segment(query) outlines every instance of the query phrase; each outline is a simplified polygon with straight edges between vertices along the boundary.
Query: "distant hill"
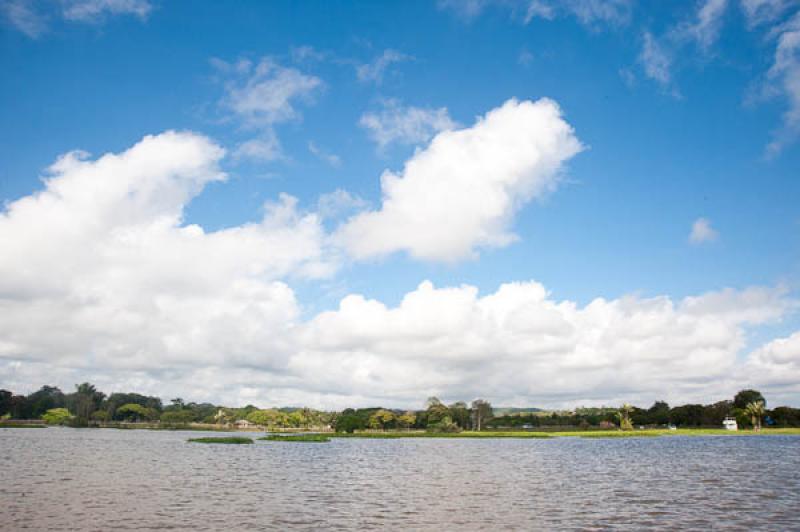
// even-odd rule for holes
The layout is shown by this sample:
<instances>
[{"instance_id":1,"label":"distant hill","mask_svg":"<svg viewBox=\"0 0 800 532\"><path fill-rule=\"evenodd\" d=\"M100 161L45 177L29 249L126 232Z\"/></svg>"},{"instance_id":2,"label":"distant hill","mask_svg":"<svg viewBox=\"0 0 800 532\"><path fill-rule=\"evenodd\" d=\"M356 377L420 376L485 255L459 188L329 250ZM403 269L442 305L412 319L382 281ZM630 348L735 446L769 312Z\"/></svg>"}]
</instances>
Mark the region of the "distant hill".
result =
<instances>
[{"instance_id":1,"label":"distant hill","mask_svg":"<svg viewBox=\"0 0 800 532\"><path fill-rule=\"evenodd\" d=\"M535 413L544 412L545 410L539 408L531 407L493 407L493 413L495 417L500 416L512 414L531 413Z\"/></svg>"}]
</instances>

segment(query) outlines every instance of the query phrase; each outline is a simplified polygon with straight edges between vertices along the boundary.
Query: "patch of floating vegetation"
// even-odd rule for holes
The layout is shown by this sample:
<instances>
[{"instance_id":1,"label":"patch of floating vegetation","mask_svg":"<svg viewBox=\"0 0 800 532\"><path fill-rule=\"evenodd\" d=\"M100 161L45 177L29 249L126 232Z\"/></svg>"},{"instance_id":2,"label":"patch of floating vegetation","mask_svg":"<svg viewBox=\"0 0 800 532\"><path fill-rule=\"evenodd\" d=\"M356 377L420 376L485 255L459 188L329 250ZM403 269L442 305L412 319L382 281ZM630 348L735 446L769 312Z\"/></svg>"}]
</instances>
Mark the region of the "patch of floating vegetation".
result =
<instances>
[{"instance_id":1,"label":"patch of floating vegetation","mask_svg":"<svg viewBox=\"0 0 800 532\"><path fill-rule=\"evenodd\" d=\"M258 438L259 440L274 441L303 442L310 442L321 443L330 441L330 436L323 434L303 434L281 435L272 434L274 435L268 435L264 437Z\"/></svg>"},{"instance_id":2,"label":"patch of floating vegetation","mask_svg":"<svg viewBox=\"0 0 800 532\"><path fill-rule=\"evenodd\" d=\"M193 438L188 440L188 442L198 443L213 444L253 444L254 442L251 438L243 437L206 437L202 438Z\"/></svg>"}]
</instances>

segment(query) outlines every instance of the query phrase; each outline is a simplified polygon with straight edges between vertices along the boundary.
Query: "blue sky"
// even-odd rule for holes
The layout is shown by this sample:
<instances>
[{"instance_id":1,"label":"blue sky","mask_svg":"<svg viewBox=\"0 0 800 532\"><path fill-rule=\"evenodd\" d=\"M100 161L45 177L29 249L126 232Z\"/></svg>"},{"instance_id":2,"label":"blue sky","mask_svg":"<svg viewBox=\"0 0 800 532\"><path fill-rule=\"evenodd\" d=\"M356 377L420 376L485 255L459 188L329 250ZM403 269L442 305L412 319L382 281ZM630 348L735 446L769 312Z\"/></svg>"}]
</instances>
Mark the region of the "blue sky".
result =
<instances>
[{"instance_id":1,"label":"blue sky","mask_svg":"<svg viewBox=\"0 0 800 532\"><path fill-rule=\"evenodd\" d=\"M341 340L334 355L318 345L295 346L293 352L316 352L315 369L341 356L368 380L340 385L314 383L290 354L275 363L268 354L279 348L247 346L247 363L206 357L192 369L228 368L230 375L254 366L264 372L250 381L234 379L198 390L172 374L188 362L184 355L158 365L165 338L182 330L154 332L153 342L113 356L142 356L142 365L99 372L87 362L111 356L74 323L75 353L65 357L7 330L9 348L0 350L0 381L23 388L39 386L47 370L64 386L83 376L112 386L178 390L227 401L305 401L322 406L375 401L409 404L432 392L456 399L474 391L497 400L561 404L659 398L713 400L745 382L733 374L747 370L755 383L796 404L800 389L773 376L800 373L800 318L796 312L800 266L800 142L800 94L793 82L800 74L798 5L790 1L722 0L652 3L617 0L348 3L241 2L236 4L99 0L7 1L2 2L0 109L0 198L7 204L5 238L9 250L21 250L6 266L24 272L34 260L10 241L30 237L28 222L14 221L9 205L47 187L41 180L57 157L76 149L90 153L89 162L106 153L123 153L147 136L169 131L193 132L227 151L215 162L228 179L208 181L182 205L178 228L196 224L209 233L259 222L282 192L297 199L296 214L318 216L321 235L313 256L329 266L324 274L298 274L307 257L274 276L257 275L259 282L286 284L297 302L293 326L315 329L323 311L337 312L345 295L360 294L393 310L426 279L436 287L474 286L481 299L504 283L533 281L546 287L549 300L583 307L599 297L613 304L632 297L643 305L666 298L679 314L682 300L723 293L732 298L718 314L758 305L763 314L726 324L727 344L706 361L723 373L676 374L675 381L700 383L687 387L625 382L605 377L594 383L572 375L558 388L510 384L486 347L451 346L454 351L489 364L487 390L473 389L452 359L438 360L435 352L461 331L445 322L426 346L410 342L420 331L404 330L405 348L427 361L402 366L394 350L362 342L361 336ZM441 132L463 130L513 97L522 102L551 99L584 149L560 156L557 174L542 193L515 192L502 217L504 233L517 237L500 245L473 239L468 255L422 257L411 229L387 252L361 254L337 236L361 212L382 212L381 175L386 169L397 174ZM337 214L321 215L320 197L338 190L348 205ZM602 347L577 348L559 359L576 355L606 360ZM393 237L376 231L378 217L366 217L370 237L385 243ZM387 386L381 371L410 375L401 387ZM34 322L45 328L57 317L26 308ZM674 334L684 317L674 316L655 336ZM687 347L684 356L697 360L712 349L705 345ZM508 354L509 359L546 363L528 351ZM413 387L415 370L439 376ZM15 294L13 299L33 306L37 296ZM639 348L620 361L638 366ZM764 299L745 296L748 289L764 290ZM42 245L59 235L41 229ZM107 304L133 312L129 300ZM448 183L466 195L456 175ZM221 328L220 335L241 333Z\"/></svg>"}]
</instances>

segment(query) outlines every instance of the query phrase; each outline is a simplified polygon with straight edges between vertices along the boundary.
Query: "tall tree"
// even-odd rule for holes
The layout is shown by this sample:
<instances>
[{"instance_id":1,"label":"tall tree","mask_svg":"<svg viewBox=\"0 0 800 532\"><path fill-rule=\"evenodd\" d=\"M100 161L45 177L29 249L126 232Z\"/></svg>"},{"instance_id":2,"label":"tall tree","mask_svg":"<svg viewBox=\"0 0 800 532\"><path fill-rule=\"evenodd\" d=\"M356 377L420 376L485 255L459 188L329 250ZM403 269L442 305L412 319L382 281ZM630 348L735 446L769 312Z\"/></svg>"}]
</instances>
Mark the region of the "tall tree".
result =
<instances>
[{"instance_id":1,"label":"tall tree","mask_svg":"<svg viewBox=\"0 0 800 532\"><path fill-rule=\"evenodd\" d=\"M98 391L95 386L87 382L76 386L76 391L67 397L67 401L70 411L74 413L79 423L86 424L91 417L92 413L99 409L105 396L102 392Z\"/></svg>"},{"instance_id":2,"label":"tall tree","mask_svg":"<svg viewBox=\"0 0 800 532\"><path fill-rule=\"evenodd\" d=\"M734 398L734 407L740 409L746 409L750 403L761 401L766 407L766 401L762 394L759 391L751 389L746 389L738 392Z\"/></svg>"},{"instance_id":3,"label":"tall tree","mask_svg":"<svg viewBox=\"0 0 800 532\"><path fill-rule=\"evenodd\" d=\"M617 414L620 424L620 428L623 430L632 430L633 428L631 419L631 415L634 411L634 407L626 403L621 406Z\"/></svg>"},{"instance_id":4,"label":"tall tree","mask_svg":"<svg viewBox=\"0 0 800 532\"><path fill-rule=\"evenodd\" d=\"M490 403L482 399L477 399L472 402L472 408L473 426L477 431L481 431L486 422L493 417L493 410Z\"/></svg>"},{"instance_id":5,"label":"tall tree","mask_svg":"<svg viewBox=\"0 0 800 532\"><path fill-rule=\"evenodd\" d=\"M755 401L748 404L745 408L744 413L750 417L751 419L754 430L759 431L761 430L761 422L766 412L765 407L764 401Z\"/></svg>"}]
</instances>

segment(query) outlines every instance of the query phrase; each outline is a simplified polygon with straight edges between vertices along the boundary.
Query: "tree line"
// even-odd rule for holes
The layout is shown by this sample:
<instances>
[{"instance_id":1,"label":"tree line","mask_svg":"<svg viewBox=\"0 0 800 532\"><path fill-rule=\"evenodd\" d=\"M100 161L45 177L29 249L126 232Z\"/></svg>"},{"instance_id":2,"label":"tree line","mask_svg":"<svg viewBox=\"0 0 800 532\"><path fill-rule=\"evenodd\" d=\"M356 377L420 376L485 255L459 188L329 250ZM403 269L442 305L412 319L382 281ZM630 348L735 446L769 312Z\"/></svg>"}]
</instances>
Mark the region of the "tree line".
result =
<instances>
[{"instance_id":1,"label":"tree line","mask_svg":"<svg viewBox=\"0 0 800 532\"><path fill-rule=\"evenodd\" d=\"M800 427L800 409L784 406L767 409L764 396L757 390L742 390L732 399L709 404L687 404L672 407L663 401L657 401L647 409L634 406L580 408L570 411L540 411L536 409L499 409L497 415L489 401L477 399L468 404L462 401L446 404L437 397L430 397L421 410L406 410L377 407L328 412L305 408L280 408L262 409L252 405L239 408L233 408L207 403L186 402L180 398L173 399L166 405L157 397L133 393L102 393L91 383L81 383L69 394L54 386L45 386L27 396L0 389L0 419L43 420L49 424L63 424L73 426L89 426L125 422L149 422L169 426L178 426L199 423L229 426L244 421L267 429L331 427L340 433L368 430L424 430L434 432L457 432L465 430L541 430L549 428L606 428L661 427L672 425L683 428L720 427L724 418L733 417L741 428L759 427L763 424L776 427Z\"/></svg>"}]
</instances>

